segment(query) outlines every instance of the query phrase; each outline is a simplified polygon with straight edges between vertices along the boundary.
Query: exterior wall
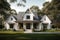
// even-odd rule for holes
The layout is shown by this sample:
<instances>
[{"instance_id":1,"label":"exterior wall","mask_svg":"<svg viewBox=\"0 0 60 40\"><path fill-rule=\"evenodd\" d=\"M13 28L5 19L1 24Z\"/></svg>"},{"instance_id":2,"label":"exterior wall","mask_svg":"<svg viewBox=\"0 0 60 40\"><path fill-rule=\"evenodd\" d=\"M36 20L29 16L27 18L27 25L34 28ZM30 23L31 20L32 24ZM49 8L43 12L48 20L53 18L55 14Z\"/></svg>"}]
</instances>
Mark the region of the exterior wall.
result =
<instances>
[{"instance_id":1,"label":"exterior wall","mask_svg":"<svg viewBox=\"0 0 60 40\"><path fill-rule=\"evenodd\" d=\"M23 29L26 30L26 25L27 24L23 23Z\"/></svg>"},{"instance_id":2,"label":"exterior wall","mask_svg":"<svg viewBox=\"0 0 60 40\"><path fill-rule=\"evenodd\" d=\"M8 23L6 22L4 22L5 29L8 29L6 30L10 29L10 27Z\"/></svg>"},{"instance_id":3,"label":"exterior wall","mask_svg":"<svg viewBox=\"0 0 60 40\"><path fill-rule=\"evenodd\" d=\"M31 23L30 27L32 28L30 29L26 29L26 23L23 23L23 28L25 31L29 30L34 31L32 30L33 28L33 23ZM43 30L44 26L43 27L42 23L39 23L38 27L37 25L38 28L34 30L37 31ZM12 29L16 30L20 30L19 29L18 23L15 23ZM7 23L5 23L4 27L5 25L5 29L8 29L6 30L10 29L10 25ZM47 27L48 30L51 29L51 24L48 24Z\"/></svg>"},{"instance_id":4,"label":"exterior wall","mask_svg":"<svg viewBox=\"0 0 60 40\"><path fill-rule=\"evenodd\" d=\"M33 28L33 23L31 23L31 31Z\"/></svg>"},{"instance_id":5,"label":"exterior wall","mask_svg":"<svg viewBox=\"0 0 60 40\"><path fill-rule=\"evenodd\" d=\"M10 29L10 24L6 22L4 22L4 26L6 27L3 27L7 30ZM14 23L13 26L12 30L13 29L16 30L20 30L19 29L18 23Z\"/></svg>"},{"instance_id":6,"label":"exterior wall","mask_svg":"<svg viewBox=\"0 0 60 40\"><path fill-rule=\"evenodd\" d=\"M23 20L24 21L33 21L33 17L35 15L32 13L33 14L25 14ZM29 15L30 17L30 19L26 19L26 16Z\"/></svg>"},{"instance_id":7,"label":"exterior wall","mask_svg":"<svg viewBox=\"0 0 60 40\"><path fill-rule=\"evenodd\" d=\"M49 29L47 30L51 29L51 24L48 23L46 27L46 29ZM39 28L40 26L40 30L43 30L44 26L41 22ZM45 24L45 23L44 22L44 24Z\"/></svg>"},{"instance_id":8,"label":"exterior wall","mask_svg":"<svg viewBox=\"0 0 60 40\"><path fill-rule=\"evenodd\" d=\"M10 24L15 23L16 19L12 16L11 16L5 21Z\"/></svg>"},{"instance_id":9,"label":"exterior wall","mask_svg":"<svg viewBox=\"0 0 60 40\"><path fill-rule=\"evenodd\" d=\"M10 24L14 24L12 29L17 30L19 30L18 23L16 23L16 19L12 16L10 16L4 23L5 29L8 29L6 30L10 29Z\"/></svg>"},{"instance_id":10,"label":"exterior wall","mask_svg":"<svg viewBox=\"0 0 60 40\"><path fill-rule=\"evenodd\" d=\"M47 27L48 30L51 29L51 24L48 24Z\"/></svg>"},{"instance_id":11,"label":"exterior wall","mask_svg":"<svg viewBox=\"0 0 60 40\"><path fill-rule=\"evenodd\" d=\"M41 20L42 23L51 23L51 20L45 15L44 15Z\"/></svg>"},{"instance_id":12,"label":"exterior wall","mask_svg":"<svg viewBox=\"0 0 60 40\"><path fill-rule=\"evenodd\" d=\"M42 24L40 24L44 27L43 25L44 24L47 24L47 28L48 30L51 29L51 20L45 15L44 15L41 20L41 23L44 23Z\"/></svg>"},{"instance_id":13,"label":"exterior wall","mask_svg":"<svg viewBox=\"0 0 60 40\"><path fill-rule=\"evenodd\" d=\"M43 30L43 26L42 23L39 23L39 30Z\"/></svg>"},{"instance_id":14,"label":"exterior wall","mask_svg":"<svg viewBox=\"0 0 60 40\"><path fill-rule=\"evenodd\" d=\"M19 30L19 28L18 23L14 22L16 21L13 16L10 16L6 22L4 23L5 29L8 29L6 30L10 29L10 24L9 26L10 23L14 24L13 28L11 29ZM51 22L47 16L45 16L46 21L45 19L44 21L44 17L40 20L43 22L39 23L40 24L36 27L39 27L37 29L38 31L43 30L44 25L43 27L42 23L43 23L47 24L45 23L49 24L47 25L47 29L51 29ZM33 18L34 14L32 12L31 14L25 14L23 20L24 21L33 21ZM26 29L26 23L23 23L23 28L25 31L29 29ZM29 23L32 25L30 25L31 29L28 30L31 30L31 33L33 28L33 23ZM30 15L30 19L26 19L26 16L29 15ZM13 20L10 19L13 18Z\"/></svg>"}]
</instances>

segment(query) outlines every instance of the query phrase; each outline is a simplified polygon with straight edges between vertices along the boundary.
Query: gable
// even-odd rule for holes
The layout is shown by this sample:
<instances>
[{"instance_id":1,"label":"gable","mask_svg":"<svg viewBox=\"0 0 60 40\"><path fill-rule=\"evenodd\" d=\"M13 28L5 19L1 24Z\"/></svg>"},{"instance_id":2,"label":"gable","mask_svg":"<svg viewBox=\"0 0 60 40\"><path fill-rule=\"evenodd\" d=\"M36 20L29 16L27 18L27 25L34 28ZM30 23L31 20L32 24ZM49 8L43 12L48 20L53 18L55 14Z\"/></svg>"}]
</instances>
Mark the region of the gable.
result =
<instances>
[{"instance_id":1,"label":"gable","mask_svg":"<svg viewBox=\"0 0 60 40\"><path fill-rule=\"evenodd\" d=\"M26 20L33 20L33 18L34 14L32 13L26 13L23 17L23 21Z\"/></svg>"},{"instance_id":2,"label":"gable","mask_svg":"<svg viewBox=\"0 0 60 40\"><path fill-rule=\"evenodd\" d=\"M45 15L44 15L41 20L44 24L44 22L47 23L51 23L51 20Z\"/></svg>"},{"instance_id":3,"label":"gable","mask_svg":"<svg viewBox=\"0 0 60 40\"><path fill-rule=\"evenodd\" d=\"M15 22L16 20L17 19L13 16L10 16L7 20L7 22Z\"/></svg>"}]
</instances>

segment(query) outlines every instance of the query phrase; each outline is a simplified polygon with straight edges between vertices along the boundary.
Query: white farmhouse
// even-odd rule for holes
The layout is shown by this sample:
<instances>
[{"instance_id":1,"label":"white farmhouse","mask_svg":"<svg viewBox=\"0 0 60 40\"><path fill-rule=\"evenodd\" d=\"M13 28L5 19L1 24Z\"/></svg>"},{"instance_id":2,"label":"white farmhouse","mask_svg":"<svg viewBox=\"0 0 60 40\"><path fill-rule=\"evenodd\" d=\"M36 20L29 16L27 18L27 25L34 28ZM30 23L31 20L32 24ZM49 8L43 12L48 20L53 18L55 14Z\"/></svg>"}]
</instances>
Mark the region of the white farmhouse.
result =
<instances>
[{"instance_id":1,"label":"white farmhouse","mask_svg":"<svg viewBox=\"0 0 60 40\"><path fill-rule=\"evenodd\" d=\"M5 27L7 30L11 28L15 30L19 30L19 28L22 29L20 28L24 29L25 34L27 32L28 33L32 33L34 29L34 31L39 31L43 30L43 31L51 29L51 23L52 23L50 19L49 19L47 15L43 15L42 17L37 15L37 13L29 12L23 13L25 12L20 12L17 16L13 16L11 15L5 22ZM20 24L20 26L17 25Z\"/></svg>"},{"instance_id":2,"label":"white farmhouse","mask_svg":"<svg viewBox=\"0 0 60 40\"><path fill-rule=\"evenodd\" d=\"M7 18L7 19L4 23L5 29L8 29L6 30L10 29L19 30L18 26L17 19L15 16L11 15L11 16Z\"/></svg>"}]
</instances>

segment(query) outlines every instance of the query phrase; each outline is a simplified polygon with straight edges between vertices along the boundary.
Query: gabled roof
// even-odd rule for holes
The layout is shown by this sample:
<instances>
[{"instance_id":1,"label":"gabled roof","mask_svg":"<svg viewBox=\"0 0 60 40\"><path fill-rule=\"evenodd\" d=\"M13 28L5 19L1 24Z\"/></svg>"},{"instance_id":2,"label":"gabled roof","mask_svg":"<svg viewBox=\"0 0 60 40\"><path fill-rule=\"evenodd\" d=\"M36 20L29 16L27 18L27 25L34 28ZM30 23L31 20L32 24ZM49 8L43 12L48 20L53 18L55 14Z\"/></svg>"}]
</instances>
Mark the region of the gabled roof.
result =
<instances>
[{"instance_id":1,"label":"gabled roof","mask_svg":"<svg viewBox=\"0 0 60 40\"><path fill-rule=\"evenodd\" d=\"M7 18L6 22L10 23L14 23L18 20L17 19L14 15L10 15L12 16L9 16L9 18Z\"/></svg>"},{"instance_id":2,"label":"gabled roof","mask_svg":"<svg viewBox=\"0 0 60 40\"><path fill-rule=\"evenodd\" d=\"M34 16L34 20L39 20L38 16Z\"/></svg>"},{"instance_id":3,"label":"gabled roof","mask_svg":"<svg viewBox=\"0 0 60 40\"><path fill-rule=\"evenodd\" d=\"M25 12L19 12L19 15L18 13L16 17L18 22L19 22L23 20L23 16L25 15Z\"/></svg>"},{"instance_id":4,"label":"gabled roof","mask_svg":"<svg viewBox=\"0 0 60 40\"><path fill-rule=\"evenodd\" d=\"M38 16L37 13L33 13L35 12L32 13L36 16L34 16L34 20L32 21L44 21L45 18L47 20L45 21L51 22L51 20L46 16L48 15ZM16 17L18 22L23 22L23 18L26 13L24 12L19 12L19 15L18 13ZM29 14L29 13L28 12L28 14Z\"/></svg>"},{"instance_id":5,"label":"gabled roof","mask_svg":"<svg viewBox=\"0 0 60 40\"><path fill-rule=\"evenodd\" d=\"M51 20L46 16L48 15L44 15L40 21L44 23L51 23Z\"/></svg>"},{"instance_id":6,"label":"gabled roof","mask_svg":"<svg viewBox=\"0 0 60 40\"><path fill-rule=\"evenodd\" d=\"M26 13L24 12L19 12L19 15L18 13L16 17L18 22L22 22L23 20L23 18ZM34 16L35 14L34 18L37 20L39 20L39 16L38 18L37 13L33 12ZM29 14L28 12L27 14Z\"/></svg>"}]
</instances>

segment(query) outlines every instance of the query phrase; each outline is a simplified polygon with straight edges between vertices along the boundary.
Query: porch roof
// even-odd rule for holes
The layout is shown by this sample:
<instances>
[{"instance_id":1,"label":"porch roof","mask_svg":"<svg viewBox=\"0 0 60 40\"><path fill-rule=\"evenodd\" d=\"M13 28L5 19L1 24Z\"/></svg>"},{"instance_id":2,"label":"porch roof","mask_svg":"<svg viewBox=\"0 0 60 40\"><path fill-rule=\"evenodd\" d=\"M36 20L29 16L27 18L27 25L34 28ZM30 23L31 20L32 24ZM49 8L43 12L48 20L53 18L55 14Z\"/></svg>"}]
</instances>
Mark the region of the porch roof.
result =
<instances>
[{"instance_id":1,"label":"porch roof","mask_svg":"<svg viewBox=\"0 0 60 40\"><path fill-rule=\"evenodd\" d=\"M33 20L35 21L21 21L18 23L40 23L40 21L39 21Z\"/></svg>"}]
</instances>

